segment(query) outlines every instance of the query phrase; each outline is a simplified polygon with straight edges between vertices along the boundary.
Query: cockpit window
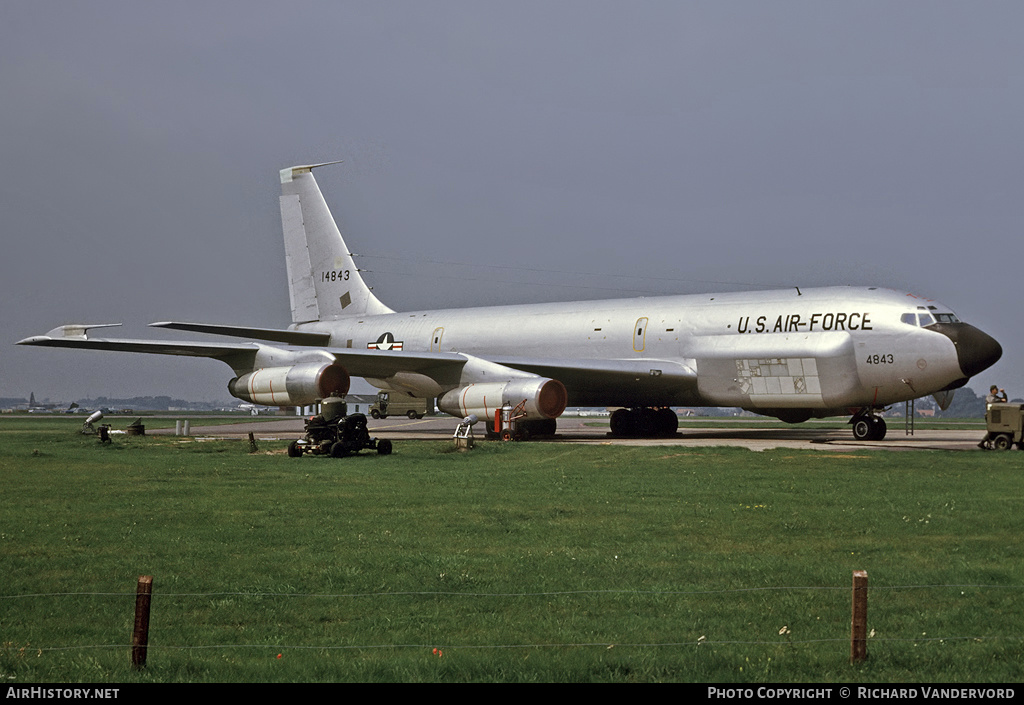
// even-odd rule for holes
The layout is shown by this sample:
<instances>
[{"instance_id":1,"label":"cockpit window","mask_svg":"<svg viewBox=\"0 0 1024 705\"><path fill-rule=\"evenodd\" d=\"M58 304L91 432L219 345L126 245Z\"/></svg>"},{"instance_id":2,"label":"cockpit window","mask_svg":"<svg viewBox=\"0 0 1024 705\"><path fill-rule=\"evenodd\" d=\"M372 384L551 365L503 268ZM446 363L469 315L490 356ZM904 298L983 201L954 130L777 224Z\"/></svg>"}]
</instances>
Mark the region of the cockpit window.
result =
<instances>
[{"instance_id":1,"label":"cockpit window","mask_svg":"<svg viewBox=\"0 0 1024 705\"><path fill-rule=\"evenodd\" d=\"M928 313L920 311L916 313L905 313L901 315L901 322L907 324L922 327L926 327L938 323L958 323L960 322L956 315L951 313Z\"/></svg>"}]
</instances>

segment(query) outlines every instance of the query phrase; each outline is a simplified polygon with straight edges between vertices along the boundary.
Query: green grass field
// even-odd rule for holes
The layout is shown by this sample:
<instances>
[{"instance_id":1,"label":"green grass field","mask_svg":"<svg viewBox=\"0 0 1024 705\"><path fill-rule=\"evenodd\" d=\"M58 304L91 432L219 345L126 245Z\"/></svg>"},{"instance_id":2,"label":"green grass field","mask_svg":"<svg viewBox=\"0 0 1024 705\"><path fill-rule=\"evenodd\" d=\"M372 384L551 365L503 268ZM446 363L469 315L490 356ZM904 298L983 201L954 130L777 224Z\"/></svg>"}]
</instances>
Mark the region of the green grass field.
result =
<instances>
[{"instance_id":1,"label":"green grass field","mask_svg":"<svg viewBox=\"0 0 1024 705\"><path fill-rule=\"evenodd\" d=\"M42 682L317 681L417 681L998 682L1019 680L1024 652L1023 453L750 451L727 448L627 447L556 444L482 444L469 453L454 453L445 442L396 442L394 456L289 459L282 443L262 442L254 455L244 441L197 442L169 437L117 437L110 447L74 433L81 421L0 419L0 575L0 675L7 684ZM142 573L155 576L148 667L133 673L128 657L136 580ZM868 662L848 664L852 570L870 573Z\"/></svg>"}]
</instances>

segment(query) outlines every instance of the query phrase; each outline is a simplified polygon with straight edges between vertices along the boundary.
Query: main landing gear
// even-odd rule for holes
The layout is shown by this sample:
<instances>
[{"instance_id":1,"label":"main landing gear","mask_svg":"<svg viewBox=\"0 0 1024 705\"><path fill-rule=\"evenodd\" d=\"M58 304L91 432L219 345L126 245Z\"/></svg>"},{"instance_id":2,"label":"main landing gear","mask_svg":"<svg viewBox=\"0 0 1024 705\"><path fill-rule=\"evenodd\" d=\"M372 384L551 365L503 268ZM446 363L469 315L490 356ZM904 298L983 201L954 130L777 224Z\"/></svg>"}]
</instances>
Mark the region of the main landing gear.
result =
<instances>
[{"instance_id":1,"label":"main landing gear","mask_svg":"<svg viewBox=\"0 0 1024 705\"><path fill-rule=\"evenodd\" d=\"M678 429L678 418L675 412L667 407L656 408L646 407L628 409L622 408L613 412L610 418L610 428L612 436L637 437L662 437L675 435Z\"/></svg>"},{"instance_id":2,"label":"main landing gear","mask_svg":"<svg viewBox=\"0 0 1024 705\"><path fill-rule=\"evenodd\" d=\"M878 441L884 439L887 430L885 422L881 417L875 415L872 410L864 410L855 415L851 420L853 435L856 440L867 440Z\"/></svg>"}]
</instances>

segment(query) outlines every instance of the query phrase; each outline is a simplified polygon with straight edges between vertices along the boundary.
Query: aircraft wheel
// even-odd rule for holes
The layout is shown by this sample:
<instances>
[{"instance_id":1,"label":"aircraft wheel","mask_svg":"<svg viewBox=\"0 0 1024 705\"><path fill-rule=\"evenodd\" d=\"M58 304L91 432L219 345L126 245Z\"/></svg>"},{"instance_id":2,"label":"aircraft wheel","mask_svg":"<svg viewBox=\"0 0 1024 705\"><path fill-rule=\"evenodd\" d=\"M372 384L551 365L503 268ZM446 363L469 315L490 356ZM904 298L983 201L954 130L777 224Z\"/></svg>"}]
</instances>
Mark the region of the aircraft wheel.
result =
<instances>
[{"instance_id":1,"label":"aircraft wheel","mask_svg":"<svg viewBox=\"0 0 1024 705\"><path fill-rule=\"evenodd\" d=\"M656 411L652 408L644 407L633 411L637 426L633 434L640 437L648 437L661 435L661 425Z\"/></svg>"},{"instance_id":2,"label":"aircraft wheel","mask_svg":"<svg viewBox=\"0 0 1024 705\"><path fill-rule=\"evenodd\" d=\"M390 455L392 452L392 441L388 439L382 439L377 442L377 451L379 455Z\"/></svg>"},{"instance_id":3,"label":"aircraft wheel","mask_svg":"<svg viewBox=\"0 0 1024 705\"><path fill-rule=\"evenodd\" d=\"M872 425L869 419L870 418L862 417L855 420L852 425L853 436L857 440L872 440Z\"/></svg>"},{"instance_id":4,"label":"aircraft wheel","mask_svg":"<svg viewBox=\"0 0 1024 705\"><path fill-rule=\"evenodd\" d=\"M557 428L557 423L555 419L544 419L538 420L522 421L518 423L518 428L522 430L528 439L534 437L542 437L555 435Z\"/></svg>"},{"instance_id":5,"label":"aircraft wheel","mask_svg":"<svg viewBox=\"0 0 1024 705\"><path fill-rule=\"evenodd\" d=\"M629 436L634 434L636 429L636 423L635 416L630 409L618 409L612 413L610 420L610 429L612 434L616 436Z\"/></svg>"},{"instance_id":6,"label":"aircraft wheel","mask_svg":"<svg viewBox=\"0 0 1024 705\"><path fill-rule=\"evenodd\" d=\"M288 445L287 452L288 456L294 458L302 456L303 451L299 446L297 441L293 441Z\"/></svg>"},{"instance_id":7,"label":"aircraft wheel","mask_svg":"<svg viewBox=\"0 0 1024 705\"><path fill-rule=\"evenodd\" d=\"M993 445L996 450L1009 450L1012 446L1012 439L1010 435L1006 434L998 434L993 441Z\"/></svg>"},{"instance_id":8,"label":"aircraft wheel","mask_svg":"<svg viewBox=\"0 0 1024 705\"><path fill-rule=\"evenodd\" d=\"M885 421L880 417L872 417L871 426L872 424L872 434L870 440L881 440L885 437L887 429Z\"/></svg>"},{"instance_id":9,"label":"aircraft wheel","mask_svg":"<svg viewBox=\"0 0 1024 705\"><path fill-rule=\"evenodd\" d=\"M503 429L500 433L500 439L503 441L510 441L514 440L514 435L510 429Z\"/></svg>"},{"instance_id":10,"label":"aircraft wheel","mask_svg":"<svg viewBox=\"0 0 1024 705\"><path fill-rule=\"evenodd\" d=\"M658 416L660 431L660 435L669 436L675 435L678 430L678 416L672 409L667 407L661 409L657 412Z\"/></svg>"}]
</instances>

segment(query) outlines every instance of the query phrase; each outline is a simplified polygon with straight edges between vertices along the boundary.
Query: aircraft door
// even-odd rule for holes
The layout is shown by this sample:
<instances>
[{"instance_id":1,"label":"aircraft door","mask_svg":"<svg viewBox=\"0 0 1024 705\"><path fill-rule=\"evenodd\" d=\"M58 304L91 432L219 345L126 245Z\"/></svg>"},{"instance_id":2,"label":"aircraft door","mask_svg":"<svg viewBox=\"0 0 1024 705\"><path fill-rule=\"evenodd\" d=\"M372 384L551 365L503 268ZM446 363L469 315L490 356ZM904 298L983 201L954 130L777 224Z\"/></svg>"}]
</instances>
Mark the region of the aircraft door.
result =
<instances>
[{"instance_id":1,"label":"aircraft door","mask_svg":"<svg viewBox=\"0 0 1024 705\"><path fill-rule=\"evenodd\" d=\"M430 352L440 352L441 348L441 340L443 335L444 329L443 327L438 327L433 332L431 337L430 348Z\"/></svg>"},{"instance_id":2,"label":"aircraft door","mask_svg":"<svg viewBox=\"0 0 1024 705\"><path fill-rule=\"evenodd\" d=\"M648 317L643 317L638 319L634 327L634 334L633 349L637 352L643 352L645 348L645 338L648 321Z\"/></svg>"}]
</instances>

